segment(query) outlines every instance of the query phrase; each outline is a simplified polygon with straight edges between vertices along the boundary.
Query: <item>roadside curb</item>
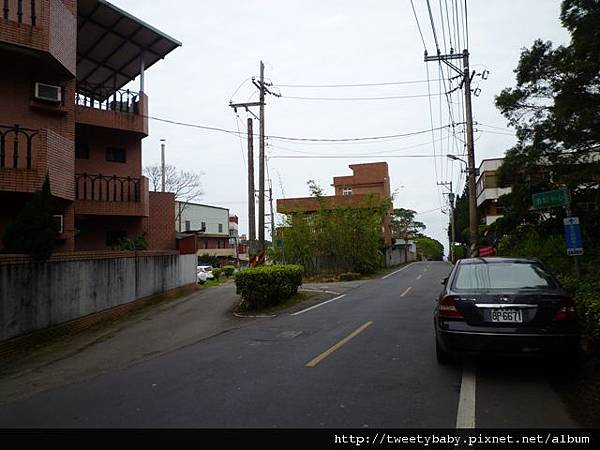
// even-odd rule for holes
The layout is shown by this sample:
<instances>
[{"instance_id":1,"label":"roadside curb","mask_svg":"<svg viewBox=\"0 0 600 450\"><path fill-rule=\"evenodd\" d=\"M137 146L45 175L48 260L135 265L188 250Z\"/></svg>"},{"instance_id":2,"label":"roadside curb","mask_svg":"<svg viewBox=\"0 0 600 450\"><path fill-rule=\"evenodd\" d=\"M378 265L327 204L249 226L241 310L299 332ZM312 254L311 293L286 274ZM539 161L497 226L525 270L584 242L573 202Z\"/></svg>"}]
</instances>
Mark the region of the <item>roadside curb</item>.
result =
<instances>
[{"instance_id":1,"label":"roadside curb","mask_svg":"<svg viewBox=\"0 0 600 450\"><path fill-rule=\"evenodd\" d=\"M242 318L274 318L278 316L276 315L243 315L236 312L232 312L235 317Z\"/></svg>"}]
</instances>

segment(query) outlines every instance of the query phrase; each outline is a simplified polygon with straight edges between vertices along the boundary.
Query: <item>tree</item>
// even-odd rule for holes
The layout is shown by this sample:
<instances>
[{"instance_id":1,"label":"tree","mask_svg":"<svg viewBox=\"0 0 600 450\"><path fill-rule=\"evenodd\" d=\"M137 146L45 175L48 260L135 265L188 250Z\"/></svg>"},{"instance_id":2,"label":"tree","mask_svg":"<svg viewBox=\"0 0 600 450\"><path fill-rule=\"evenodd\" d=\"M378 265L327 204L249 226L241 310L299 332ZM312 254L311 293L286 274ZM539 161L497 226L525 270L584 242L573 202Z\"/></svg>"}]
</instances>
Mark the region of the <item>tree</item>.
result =
<instances>
[{"instance_id":1,"label":"tree","mask_svg":"<svg viewBox=\"0 0 600 450\"><path fill-rule=\"evenodd\" d=\"M425 236L421 236L416 238L417 252L417 256L423 259L440 261L443 260L444 248L442 244L438 241L434 239Z\"/></svg>"},{"instance_id":2,"label":"tree","mask_svg":"<svg viewBox=\"0 0 600 450\"><path fill-rule=\"evenodd\" d=\"M538 210L531 210L531 194L567 186L571 193L573 214L580 217L586 250L584 258L600 258L600 242L595 232L600 226L600 162L597 157L600 146L600 27L600 3L596 0L563 0L560 19L571 35L570 45L555 47L550 41L536 40L530 49L523 49L516 71L516 87L504 89L496 98L496 105L517 132L518 143L508 151L499 173L501 184L512 186L512 193L499 198L505 215L494 224L499 238L507 237L513 248L526 248L516 243L516 239L528 239L535 234L548 237L562 234L562 220L565 214L561 208Z\"/></svg>"},{"instance_id":3,"label":"tree","mask_svg":"<svg viewBox=\"0 0 600 450\"><path fill-rule=\"evenodd\" d=\"M30 254L34 260L42 262L48 259L52 253L57 236L58 238L59 227L53 216L54 208L49 179L47 175L40 192L35 192L30 201L26 203L22 210L13 222L7 226L2 239L5 253Z\"/></svg>"},{"instance_id":4,"label":"tree","mask_svg":"<svg viewBox=\"0 0 600 450\"><path fill-rule=\"evenodd\" d=\"M308 274L330 270L369 273L380 267L383 261L381 228L384 217L389 211L390 204L389 199L382 200L366 197L363 204L355 206L339 206L327 204L322 189L311 179L308 183L311 194L319 204L318 210L309 214L291 212L287 214L279 231L282 241L282 247L271 253L275 259L285 262L303 265Z\"/></svg>"},{"instance_id":5,"label":"tree","mask_svg":"<svg viewBox=\"0 0 600 450\"><path fill-rule=\"evenodd\" d=\"M397 208L393 210L392 221L392 232L394 237L405 240L404 250L405 256L405 261L408 261L408 241L412 240L421 235L421 231L425 230L426 226L424 223L415 220L417 212L413 210L401 208Z\"/></svg>"},{"instance_id":6,"label":"tree","mask_svg":"<svg viewBox=\"0 0 600 450\"><path fill-rule=\"evenodd\" d=\"M174 193L175 200L180 202L184 205L178 211L175 219L177 223L179 216L183 213L188 203L194 200L198 200L203 194L201 183L201 174L179 170L174 165L165 165L165 191ZM159 164L144 167L144 175L150 180L150 190L156 192L162 190L162 166Z\"/></svg>"}]
</instances>

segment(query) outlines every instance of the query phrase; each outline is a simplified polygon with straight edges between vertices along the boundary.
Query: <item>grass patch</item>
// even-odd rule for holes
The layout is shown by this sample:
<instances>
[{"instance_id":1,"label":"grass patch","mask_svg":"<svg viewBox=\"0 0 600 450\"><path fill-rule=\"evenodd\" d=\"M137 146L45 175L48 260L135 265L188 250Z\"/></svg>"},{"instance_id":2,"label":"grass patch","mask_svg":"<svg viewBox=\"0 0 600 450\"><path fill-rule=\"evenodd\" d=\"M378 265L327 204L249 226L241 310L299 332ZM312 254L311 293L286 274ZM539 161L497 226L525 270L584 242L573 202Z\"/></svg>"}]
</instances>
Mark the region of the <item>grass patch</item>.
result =
<instances>
[{"instance_id":1,"label":"grass patch","mask_svg":"<svg viewBox=\"0 0 600 450\"><path fill-rule=\"evenodd\" d=\"M313 292L303 291L296 294L285 301L275 306L261 309L249 308L246 303L242 301L234 308L233 312L242 315L275 315L283 311L313 298L320 294L317 292Z\"/></svg>"}]
</instances>

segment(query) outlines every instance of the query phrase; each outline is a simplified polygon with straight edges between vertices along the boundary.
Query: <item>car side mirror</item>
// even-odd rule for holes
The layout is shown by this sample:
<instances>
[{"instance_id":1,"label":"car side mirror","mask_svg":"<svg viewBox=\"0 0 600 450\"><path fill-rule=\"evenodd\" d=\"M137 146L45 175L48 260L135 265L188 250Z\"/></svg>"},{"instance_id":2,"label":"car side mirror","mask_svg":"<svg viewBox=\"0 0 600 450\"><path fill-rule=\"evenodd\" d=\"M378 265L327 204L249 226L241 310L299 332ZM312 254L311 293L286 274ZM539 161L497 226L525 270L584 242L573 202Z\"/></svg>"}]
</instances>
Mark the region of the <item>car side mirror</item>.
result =
<instances>
[{"instance_id":1,"label":"car side mirror","mask_svg":"<svg viewBox=\"0 0 600 450\"><path fill-rule=\"evenodd\" d=\"M442 286L443 285L446 285L448 281L448 277L447 277L445 278L441 281Z\"/></svg>"}]
</instances>

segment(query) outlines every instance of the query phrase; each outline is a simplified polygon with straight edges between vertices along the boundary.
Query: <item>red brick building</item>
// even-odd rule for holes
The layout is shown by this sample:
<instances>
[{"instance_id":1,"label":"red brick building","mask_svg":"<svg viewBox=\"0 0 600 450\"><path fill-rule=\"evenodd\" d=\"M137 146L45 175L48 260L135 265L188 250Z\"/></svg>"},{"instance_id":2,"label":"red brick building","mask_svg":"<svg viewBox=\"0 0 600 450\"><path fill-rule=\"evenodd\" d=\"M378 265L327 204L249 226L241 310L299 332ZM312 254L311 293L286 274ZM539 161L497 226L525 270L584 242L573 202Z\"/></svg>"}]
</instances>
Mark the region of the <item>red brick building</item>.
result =
<instances>
[{"instance_id":1,"label":"red brick building","mask_svg":"<svg viewBox=\"0 0 600 450\"><path fill-rule=\"evenodd\" d=\"M144 71L182 44L104 0L5 0L0 13L0 148L0 235L48 175L56 207L57 220L62 221L62 232L56 246L57 251L100 250L110 248L119 238L146 235L150 249L175 249L174 200L172 193L149 193L147 179L142 176L141 140L148 135L148 99L144 87ZM140 81L139 93L122 88L137 77Z\"/></svg>"},{"instance_id":2,"label":"red brick building","mask_svg":"<svg viewBox=\"0 0 600 450\"><path fill-rule=\"evenodd\" d=\"M356 207L361 207L368 204L368 199L382 200L391 198L390 181L387 162L382 162L373 163L355 164L349 166L354 175L334 177L332 186L335 190L335 195L323 197L325 207L351 206ZM319 203L315 197L305 197L301 198L277 199L277 212L282 213L297 212L310 213L319 210ZM386 247L392 245L391 216L387 214L381 228Z\"/></svg>"}]
</instances>

